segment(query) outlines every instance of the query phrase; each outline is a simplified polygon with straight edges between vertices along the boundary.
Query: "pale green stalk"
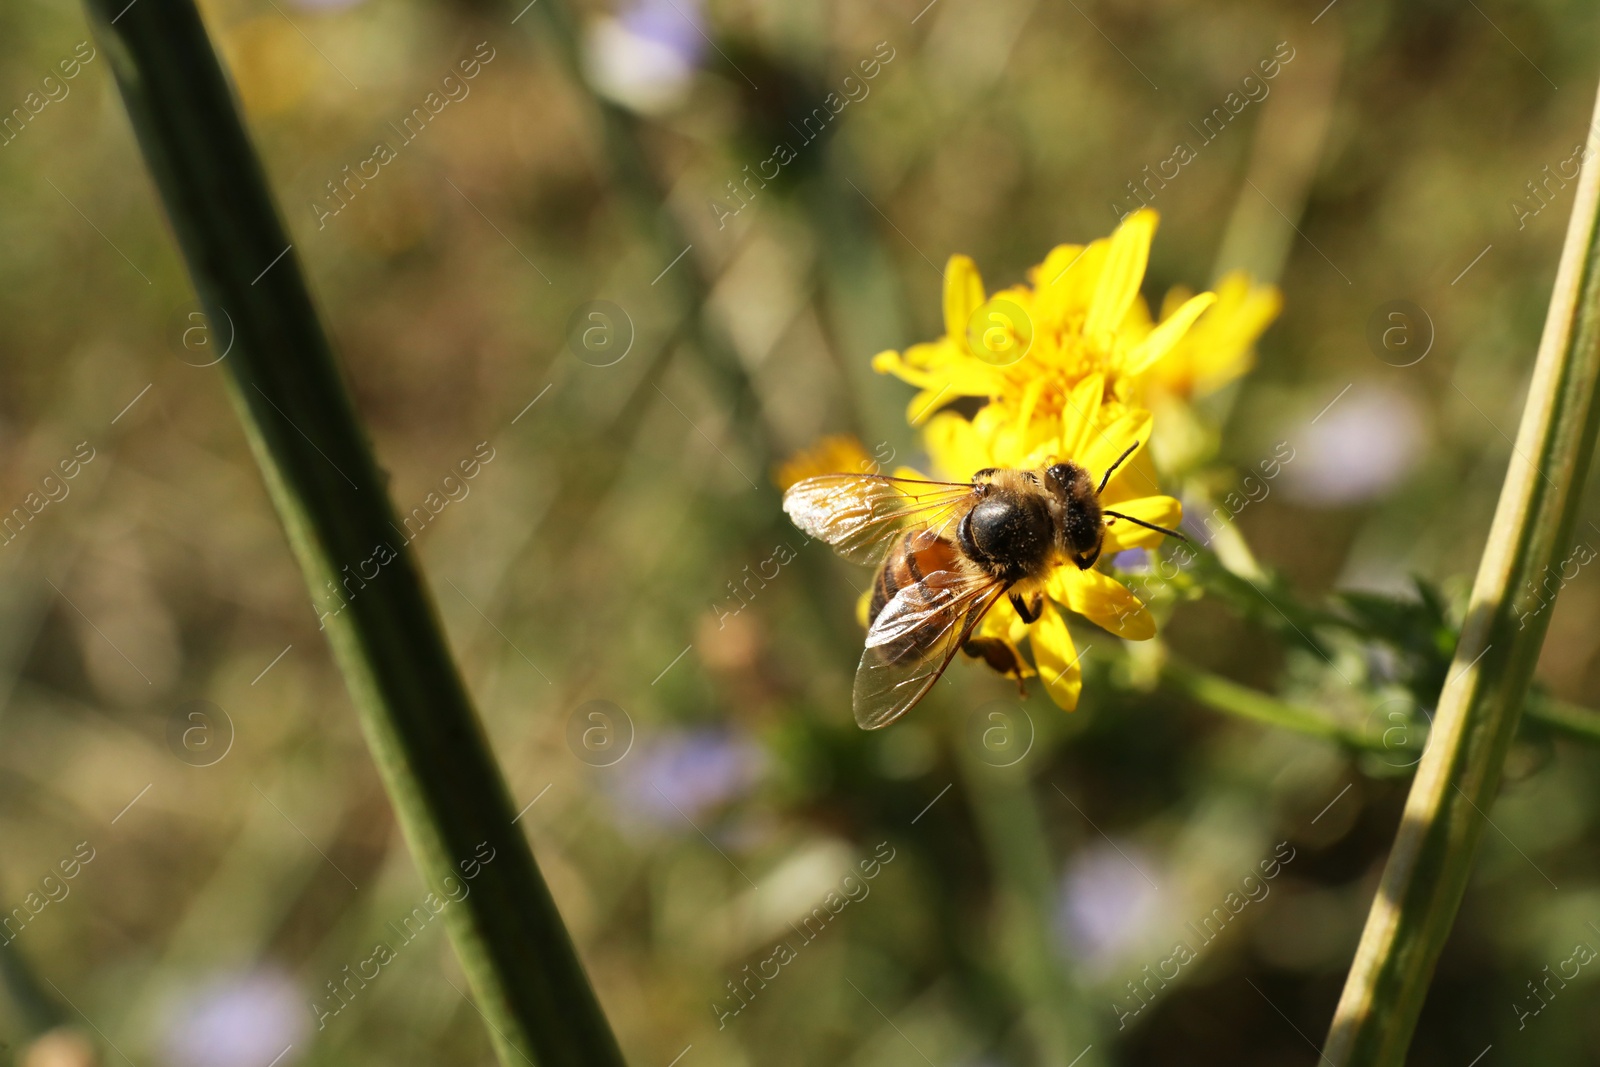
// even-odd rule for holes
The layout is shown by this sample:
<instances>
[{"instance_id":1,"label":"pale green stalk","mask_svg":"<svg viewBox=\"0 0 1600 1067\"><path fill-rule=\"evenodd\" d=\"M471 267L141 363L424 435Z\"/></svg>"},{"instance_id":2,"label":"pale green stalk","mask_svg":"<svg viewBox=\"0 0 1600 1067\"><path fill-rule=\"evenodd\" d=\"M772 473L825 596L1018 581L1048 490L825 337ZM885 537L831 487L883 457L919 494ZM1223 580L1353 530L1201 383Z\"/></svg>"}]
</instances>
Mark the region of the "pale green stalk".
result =
<instances>
[{"instance_id":1,"label":"pale green stalk","mask_svg":"<svg viewBox=\"0 0 1600 1067\"><path fill-rule=\"evenodd\" d=\"M1459 907L1552 612L1542 611L1520 620L1516 610L1518 593L1566 556L1597 433L1596 387L1600 379L1600 243L1596 220L1600 191L1600 126L1591 124L1587 152L1518 435L1453 662L1438 703L1431 740L1418 767L1399 828L1328 1035L1324 1058L1335 1067L1402 1064L1437 961Z\"/></svg>"},{"instance_id":2,"label":"pale green stalk","mask_svg":"<svg viewBox=\"0 0 1600 1067\"><path fill-rule=\"evenodd\" d=\"M1161 670L1161 681L1167 688L1217 712L1260 724L1289 730L1339 743L1354 749L1381 752L1395 752L1395 745L1385 742L1382 733L1357 729L1335 721L1321 712L1241 685L1169 655ZM1530 696L1523 711L1524 717L1571 738L1592 743L1600 742L1600 714L1591 709L1543 696Z\"/></svg>"},{"instance_id":3,"label":"pale green stalk","mask_svg":"<svg viewBox=\"0 0 1600 1067\"><path fill-rule=\"evenodd\" d=\"M1170 655L1161 670L1161 681L1170 689L1216 711L1260 724L1287 729L1342 744L1355 749L1374 751L1393 751L1392 747L1386 745L1381 735L1348 727L1315 710L1295 705L1194 667Z\"/></svg>"}]
</instances>

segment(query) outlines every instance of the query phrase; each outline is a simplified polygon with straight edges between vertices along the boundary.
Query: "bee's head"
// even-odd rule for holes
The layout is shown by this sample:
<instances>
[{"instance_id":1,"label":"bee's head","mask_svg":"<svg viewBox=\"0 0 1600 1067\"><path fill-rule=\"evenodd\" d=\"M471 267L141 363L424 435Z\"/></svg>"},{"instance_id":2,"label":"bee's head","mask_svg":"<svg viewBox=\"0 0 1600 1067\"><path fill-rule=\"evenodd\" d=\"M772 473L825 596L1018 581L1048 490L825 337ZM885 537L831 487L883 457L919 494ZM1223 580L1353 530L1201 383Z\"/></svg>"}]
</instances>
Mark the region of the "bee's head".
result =
<instances>
[{"instance_id":1,"label":"bee's head","mask_svg":"<svg viewBox=\"0 0 1600 1067\"><path fill-rule=\"evenodd\" d=\"M1045 469L1046 480L1061 502L1060 547L1069 554L1091 553L1099 543L1103 521L1096 488L1088 472L1076 464L1068 462L1052 464Z\"/></svg>"},{"instance_id":2,"label":"bee's head","mask_svg":"<svg viewBox=\"0 0 1600 1067\"><path fill-rule=\"evenodd\" d=\"M1075 485L1082 481L1086 481L1086 472L1075 464L1069 463L1054 463L1047 467L1045 473L1052 487L1058 492L1064 495L1069 495Z\"/></svg>"}]
</instances>

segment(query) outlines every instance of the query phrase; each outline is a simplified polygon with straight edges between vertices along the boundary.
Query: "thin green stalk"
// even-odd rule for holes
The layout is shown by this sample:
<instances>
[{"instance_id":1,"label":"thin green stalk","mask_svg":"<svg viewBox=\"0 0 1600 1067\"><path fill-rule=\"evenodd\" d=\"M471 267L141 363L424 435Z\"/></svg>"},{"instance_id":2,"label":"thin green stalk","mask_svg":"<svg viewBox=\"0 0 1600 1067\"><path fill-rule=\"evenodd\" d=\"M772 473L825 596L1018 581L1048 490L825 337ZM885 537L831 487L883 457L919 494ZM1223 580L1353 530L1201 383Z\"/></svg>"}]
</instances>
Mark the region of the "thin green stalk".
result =
<instances>
[{"instance_id":1,"label":"thin green stalk","mask_svg":"<svg viewBox=\"0 0 1600 1067\"><path fill-rule=\"evenodd\" d=\"M515 809L451 656L416 562L396 528L390 503L259 164L192 0L87 0L89 8L213 331L233 337L222 368L255 456L307 581L409 846L431 889L444 894L446 878L477 870L467 895L445 911L445 922L502 1064L622 1065L622 1056L525 840L512 821Z\"/></svg>"},{"instance_id":2,"label":"thin green stalk","mask_svg":"<svg viewBox=\"0 0 1600 1067\"><path fill-rule=\"evenodd\" d=\"M1525 706L1524 714L1528 719L1538 721L1552 729L1573 737L1591 742L1600 742L1600 713L1588 708L1545 696L1530 697Z\"/></svg>"},{"instance_id":3,"label":"thin green stalk","mask_svg":"<svg viewBox=\"0 0 1600 1067\"><path fill-rule=\"evenodd\" d=\"M1379 752L1394 752L1396 747L1385 742L1382 735L1353 729L1333 721L1316 710L1290 703L1198 668L1169 654L1161 670L1161 682L1169 689L1215 711L1265 725L1287 729L1343 744L1351 748ZM1524 716L1566 736L1593 743L1600 743L1600 714L1591 709L1544 696L1530 696L1523 711Z\"/></svg>"},{"instance_id":4,"label":"thin green stalk","mask_svg":"<svg viewBox=\"0 0 1600 1067\"><path fill-rule=\"evenodd\" d=\"M1345 726L1314 710L1294 705L1197 668L1169 655L1161 670L1161 682L1170 689L1216 711L1265 725L1283 728L1332 741L1356 749L1372 751L1394 751L1379 735Z\"/></svg>"},{"instance_id":5,"label":"thin green stalk","mask_svg":"<svg viewBox=\"0 0 1600 1067\"><path fill-rule=\"evenodd\" d=\"M1600 162L1600 126L1593 125L1519 432L1452 665L1438 703L1432 735L1411 787L1402 820L1328 1036L1324 1057L1335 1067L1402 1063L1438 957L1456 915L1552 612L1537 612L1525 625L1515 614L1518 591L1535 583L1567 553L1600 421L1596 393L1600 375Z\"/></svg>"}]
</instances>

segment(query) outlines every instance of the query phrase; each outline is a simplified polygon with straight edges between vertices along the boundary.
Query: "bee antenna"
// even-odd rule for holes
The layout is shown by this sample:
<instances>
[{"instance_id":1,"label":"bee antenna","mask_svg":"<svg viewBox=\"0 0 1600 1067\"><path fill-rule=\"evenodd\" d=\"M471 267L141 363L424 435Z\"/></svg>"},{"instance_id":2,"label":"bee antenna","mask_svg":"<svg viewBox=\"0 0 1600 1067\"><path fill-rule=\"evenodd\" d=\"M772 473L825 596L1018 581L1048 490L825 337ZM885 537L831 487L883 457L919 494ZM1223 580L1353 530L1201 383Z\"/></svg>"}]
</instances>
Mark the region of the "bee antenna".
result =
<instances>
[{"instance_id":1,"label":"bee antenna","mask_svg":"<svg viewBox=\"0 0 1600 1067\"><path fill-rule=\"evenodd\" d=\"M1154 524L1108 509L1103 511L1103 514L1127 521L1144 528L1171 536L1187 543L1188 539L1177 530Z\"/></svg>"},{"instance_id":2,"label":"bee antenna","mask_svg":"<svg viewBox=\"0 0 1600 1067\"><path fill-rule=\"evenodd\" d=\"M1129 446L1105 472L1097 490L1097 494L1103 492L1113 474L1132 453L1139 448L1140 442L1136 441Z\"/></svg>"}]
</instances>

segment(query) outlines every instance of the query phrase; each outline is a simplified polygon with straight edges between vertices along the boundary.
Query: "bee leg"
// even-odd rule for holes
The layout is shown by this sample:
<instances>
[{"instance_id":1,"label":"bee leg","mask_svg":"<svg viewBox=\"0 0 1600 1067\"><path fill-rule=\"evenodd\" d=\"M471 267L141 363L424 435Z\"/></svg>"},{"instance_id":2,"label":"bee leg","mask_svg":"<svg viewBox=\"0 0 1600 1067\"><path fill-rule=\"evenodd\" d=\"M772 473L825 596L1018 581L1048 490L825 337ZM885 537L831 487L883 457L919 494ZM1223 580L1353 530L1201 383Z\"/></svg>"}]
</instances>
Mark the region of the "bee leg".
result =
<instances>
[{"instance_id":1,"label":"bee leg","mask_svg":"<svg viewBox=\"0 0 1600 1067\"><path fill-rule=\"evenodd\" d=\"M1019 676L1022 668L1016 653L1007 642L996 638L974 636L966 641L962 647L966 655L972 658L981 660L993 670L1008 677Z\"/></svg>"},{"instance_id":2,"label":"bee leg","mask_svg":"<svg viewBox=\"0 0 1600 1067\"><path fill-rule=\"evenodd\" d=\"M1092 568L1098 560L1103 546L1104 536L1103 531L1101 537L1091 554L1074 554L1073 560L1080 570L1087 570Z\"/></svg>"},{"instance_id":3,"label":"bee leg","mask_svg":"<svg viewBox=\"0 0 1600 1067\"><path fill-rule=\"evenodd\" d=\"M1020 595L1013 593L1009 598L1013 606L1025 624L1031 624L1039 618L1042 612L1042 595L1036 593L1031 601L1024 601Z\"/></svg>"}]
</instances>

